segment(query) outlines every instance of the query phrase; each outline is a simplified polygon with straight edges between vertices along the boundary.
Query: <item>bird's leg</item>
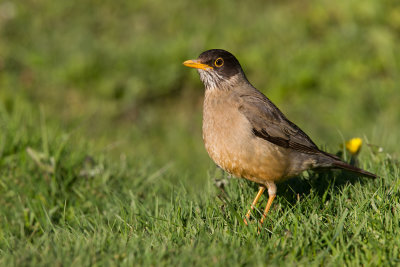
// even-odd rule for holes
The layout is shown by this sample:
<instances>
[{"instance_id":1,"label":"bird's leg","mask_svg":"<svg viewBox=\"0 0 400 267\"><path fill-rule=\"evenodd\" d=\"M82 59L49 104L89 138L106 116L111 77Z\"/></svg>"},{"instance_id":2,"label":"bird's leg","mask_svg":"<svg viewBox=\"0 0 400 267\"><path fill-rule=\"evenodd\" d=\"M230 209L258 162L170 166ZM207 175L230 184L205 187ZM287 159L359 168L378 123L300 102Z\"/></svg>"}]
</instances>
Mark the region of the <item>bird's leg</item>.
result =
<instances>
[{"instance_id":1,"label":"bird's leg","mask_svg":"<svg viewBox=\"0 0 400 267\"><path fill-rule=\"evenodd\" d=\"M277 191L275 183L271 182L270 182L267 184L268 188L268 194L269 196L268 201L266 206L262 217L260 223L260 228L263 223L265 218L269 211L273 201L276 196L276 191Z\"/></svg>"},{"instance_id":2,"label":"bird's leg","mask_svg":"<svg viewBox=\"0 0 400 267\"><path fill-rule=\"evenodd\" d=\"M260 222L260 225L262 225L266 216L267 215L270 208L274 199L276 196L277 195L272 195L271 197L270 195L265 209Z\"/></svg>"},{"instance_id":3,"label":"bird's leg","mask_svg":"<svg viewBox=\"0 0 400 267\"><path fill-rule=\"evenodd\" d=\"M252 211L262 195L266 188L265 186L261 186L260 185L259 190L255 198L252 203L251 207L248 211L244 219L244 222L247 226L248 222L247 224L247 220L251 219L250 218L251 211Z\"/></svg>"}]
</instances>

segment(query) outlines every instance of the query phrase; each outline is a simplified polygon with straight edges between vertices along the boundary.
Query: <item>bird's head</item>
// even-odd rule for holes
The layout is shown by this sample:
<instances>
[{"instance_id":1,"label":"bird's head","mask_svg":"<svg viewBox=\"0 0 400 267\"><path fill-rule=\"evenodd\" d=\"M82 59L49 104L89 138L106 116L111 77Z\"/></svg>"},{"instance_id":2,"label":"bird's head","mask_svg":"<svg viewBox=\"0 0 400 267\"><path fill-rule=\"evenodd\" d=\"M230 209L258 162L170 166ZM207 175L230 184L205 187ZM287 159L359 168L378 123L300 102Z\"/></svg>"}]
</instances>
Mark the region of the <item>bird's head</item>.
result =
<instances>
[{"instance_id":1,"label":"bird's head","mask_svg":"<svg viewBox=\"0 0 400 267\"><path fill-rule=\"evenodd\" d=\"M211 49L213 50L208 50L200 54L198 58L194 60L188 60L182 63L186 66L197 69L200 75L200 80L205 84L206 89L212 89L217 88L222 89L226 88L227 89L231 87L244 78L246 81L246 78L238 60L230 53L224 50L220 49Z\"/></svg>"}]
</instances>

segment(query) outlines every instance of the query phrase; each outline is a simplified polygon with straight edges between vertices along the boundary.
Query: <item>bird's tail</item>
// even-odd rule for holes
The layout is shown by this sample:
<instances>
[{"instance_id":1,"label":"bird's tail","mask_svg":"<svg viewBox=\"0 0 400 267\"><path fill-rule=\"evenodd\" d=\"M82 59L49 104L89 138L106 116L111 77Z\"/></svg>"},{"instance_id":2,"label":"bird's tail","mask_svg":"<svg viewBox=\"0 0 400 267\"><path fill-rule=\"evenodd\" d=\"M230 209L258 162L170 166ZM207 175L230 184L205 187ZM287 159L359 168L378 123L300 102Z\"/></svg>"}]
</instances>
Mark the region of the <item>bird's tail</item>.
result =
<instances>
[{"instance_id":1,"label":"bird's tail","mask_svg":"<svg viewBox=\"0 0 400 267\"><path fill-rule=\"evenodd\" d=\"M333 162L333 167L343 169L369 178L373 178L373 179L377 178L377 175L374 174L356 167L341 161L338 160Z\"/></svg>"}]
</instances>

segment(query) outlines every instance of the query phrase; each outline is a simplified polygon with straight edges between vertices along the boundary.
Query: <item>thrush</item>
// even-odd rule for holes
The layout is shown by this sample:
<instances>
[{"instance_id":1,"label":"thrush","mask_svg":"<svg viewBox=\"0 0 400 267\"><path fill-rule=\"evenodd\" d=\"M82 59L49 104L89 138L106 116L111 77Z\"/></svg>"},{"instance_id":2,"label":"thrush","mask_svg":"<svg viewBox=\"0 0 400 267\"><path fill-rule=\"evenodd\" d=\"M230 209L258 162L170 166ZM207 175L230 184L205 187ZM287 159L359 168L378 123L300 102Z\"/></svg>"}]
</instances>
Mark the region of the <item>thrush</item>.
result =
<instances>
[{"instance_id":1,"label":"thrush","mask_svg":"<svg viewBox=\"0 0 400 267\"><path fill-rule=\"evenodd\" d=\"M262 224L276 196L277 189L276 184L310 169L343 169L367 177L376 178L376 175L346 163L336 156L320 150L310 137L306 134L296 125L287 119L285 115L262 93L252 86L246 77L238 60L229 52L219 49L214 49L203 52L196 60L188 60L183 63L186 67L196 68L205 87L205 95L203 107L203 124L202 128L204 145L209 155L217 165L232 175L250 180L259 184L259 190L244 219L246 225L252 211L265 190L267 189L269 197L260 222Z\"/></svg>"}]
</instances>

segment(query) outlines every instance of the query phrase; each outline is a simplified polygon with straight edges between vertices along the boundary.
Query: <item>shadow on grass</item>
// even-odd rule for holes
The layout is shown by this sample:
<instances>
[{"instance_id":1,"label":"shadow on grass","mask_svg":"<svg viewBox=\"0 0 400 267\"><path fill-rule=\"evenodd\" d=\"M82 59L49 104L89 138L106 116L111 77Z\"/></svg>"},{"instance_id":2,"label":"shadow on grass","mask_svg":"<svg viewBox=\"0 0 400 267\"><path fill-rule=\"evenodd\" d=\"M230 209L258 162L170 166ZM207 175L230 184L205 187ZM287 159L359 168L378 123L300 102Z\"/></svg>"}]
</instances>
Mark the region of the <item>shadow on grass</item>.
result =
<instances>
[{"instance_id":1,"label":"shadow on grass","mask_svg":"<svg viewBox=\"0 0 400 267\"><path fill-rule=\"evenodd\" d=\"M308 171L305 175L301 175L291 178L288 180L277 184L277 195L286 199L287 202L293 205L301 199L305 198L311 194L317 195L325 201L330 199L332 194L328 191L341 191L345 186L352 185L359 183L362 185L371 181L371 178L365 177L346 171L338 169L333 170L331 169L318 169ZM224 188L229 181L225 178L219 179L214 178L214 182L217 188L219 188L223 194L218 197L230 198ZM253 188L254 192L258 192L259 184L243 179L243 181L248 187ZM223 171L220 169L223 177L224 177Z\"/></svg>"},{"instance_id":2,"label":"shadow on grass","mask_svg":"<svg viewBox=\"0 0 400 267\"><path fill-rule=\"evenodd\" d=\"M297 176L286 181L278 184L278 190L277 195L284 197L290 204L294 204L301 198L308 196L312 192L321 197L325 197L328 201L332 195L326 192L329 190L340 191L349 184L353 185L358 183L363 184L370 182L371 178L364 177L342 170L314 170L308 172L307 178L302 178Z\"/></svg>"}]
</instances>

